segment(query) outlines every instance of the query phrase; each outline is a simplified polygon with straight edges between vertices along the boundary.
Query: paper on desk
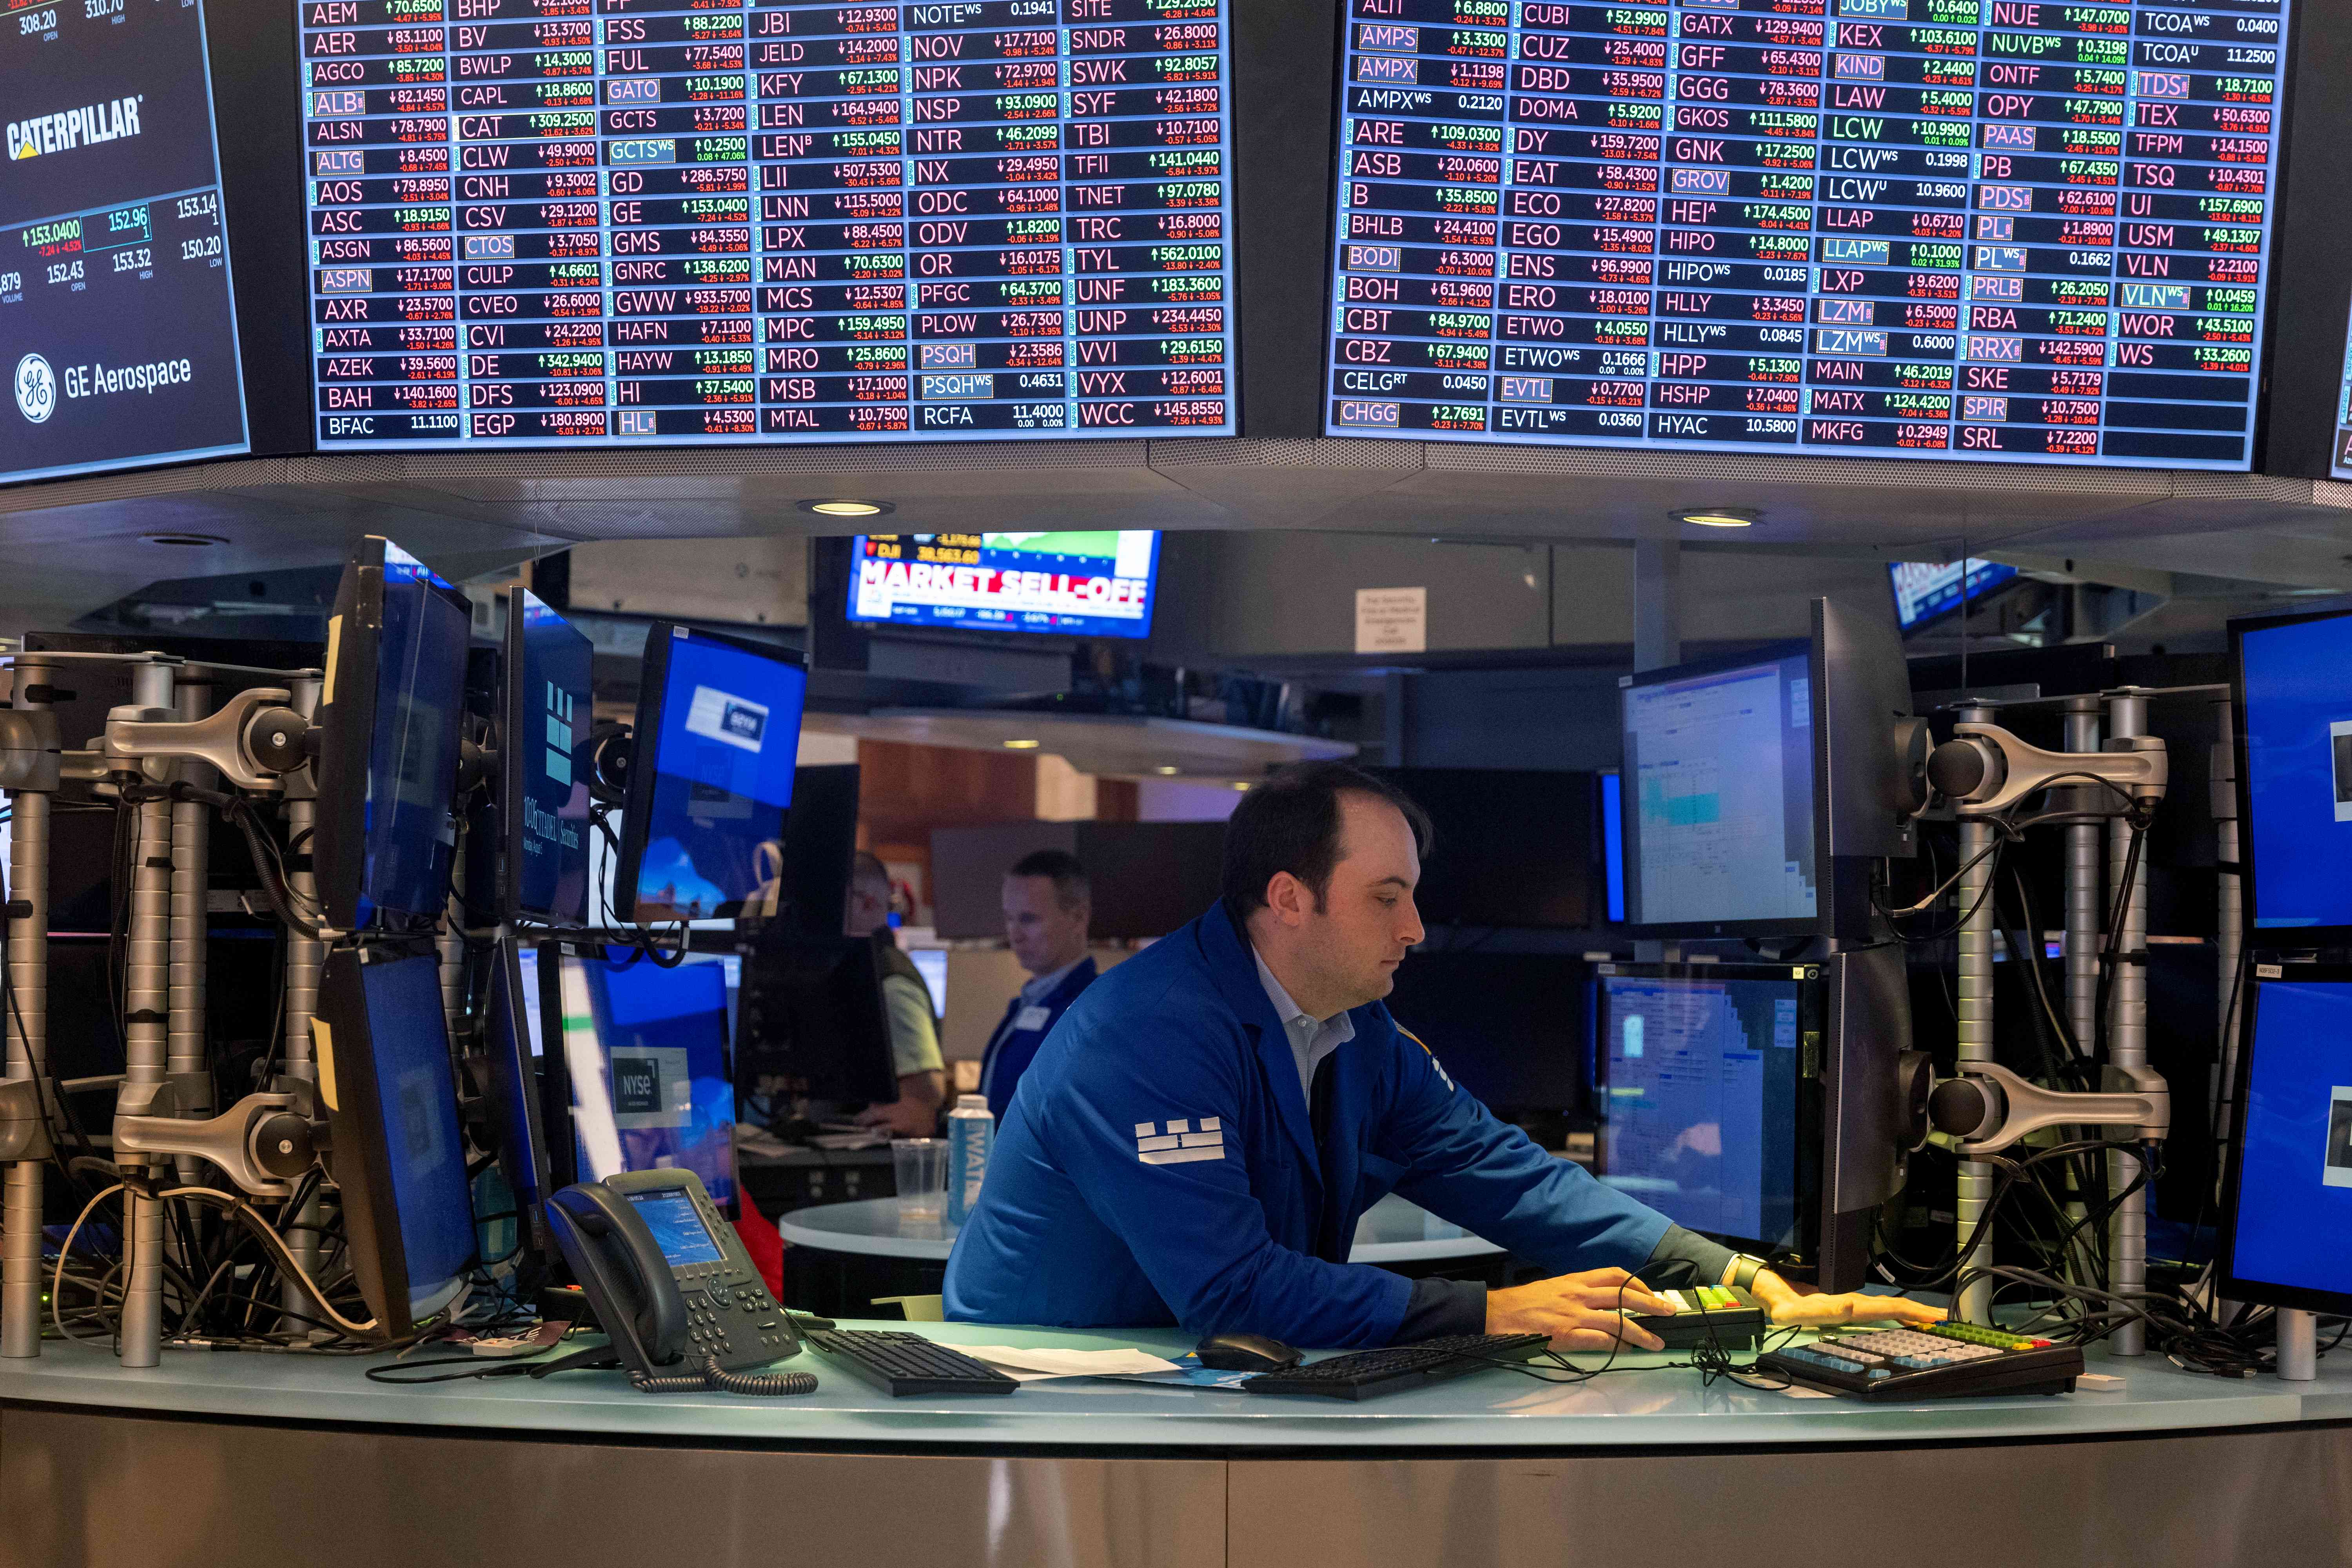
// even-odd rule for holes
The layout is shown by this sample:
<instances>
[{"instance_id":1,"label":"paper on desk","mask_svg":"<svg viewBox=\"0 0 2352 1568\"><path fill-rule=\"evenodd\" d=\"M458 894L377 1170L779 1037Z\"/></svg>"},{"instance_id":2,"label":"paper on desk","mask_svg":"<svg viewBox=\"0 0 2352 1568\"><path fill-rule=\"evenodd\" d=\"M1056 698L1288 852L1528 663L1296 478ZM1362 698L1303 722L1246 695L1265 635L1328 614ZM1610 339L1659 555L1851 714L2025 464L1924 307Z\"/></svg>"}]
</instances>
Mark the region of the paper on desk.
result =
<instances>
[{"instance_id":1,"label":"paper on desk","mask_svg":"<svg viewBox=\"0 0 2352 1568\"><path fill-rule=\"evenodd\" d=\"M1080 1350L1076 1349L960 1345L952 1347L1024 1382L1048 1378L1122 1375L1176 1371L1175 1363L1136 1349Z\"/></svg>"}]
</instances>

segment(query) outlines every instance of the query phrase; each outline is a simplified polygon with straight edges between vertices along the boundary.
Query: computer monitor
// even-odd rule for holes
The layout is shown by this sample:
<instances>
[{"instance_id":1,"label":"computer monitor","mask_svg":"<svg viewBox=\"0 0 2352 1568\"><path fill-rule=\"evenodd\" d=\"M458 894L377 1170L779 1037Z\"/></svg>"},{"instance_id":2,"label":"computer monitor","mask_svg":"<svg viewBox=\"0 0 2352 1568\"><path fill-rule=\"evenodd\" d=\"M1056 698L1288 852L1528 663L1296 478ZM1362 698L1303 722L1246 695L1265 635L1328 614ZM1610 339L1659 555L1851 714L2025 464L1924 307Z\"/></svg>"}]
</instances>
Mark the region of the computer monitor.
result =
<instances>
[{"instance_id":1,"label":"computer monitor","mask_svg":"<svg viewBox=\"0 0 2352 1568\"><path fill-rule=\"evenodd\" d=\"M538 1057L535 954L530 975L524 973L518 942L502 936L491 946L489 983L485 998L484 1049L486 1053L501 1169L523 1215L522 1234L543 1250L541 1206L551 1194L551 1169L541 1115Z\"/></svg>"},{"instance_id":2,"label":"computer monitor","mask_svg":"<svg viewBox=\"0 0 2352 1568\"><path fill-rule=\"evenodd\" d=\"M647 637L613 903L619 918L643 922L718 918L761 911L779 887L786 813L790 807L807 677L798 657L785 649L656 621Z\"/></svg>"},{"instance_id":3,"label":"computer monitor","mask_svg":"<svg viewBox=\"0 0 2352 1568\"><path fill-rule=\"evenodd\" d=\"M950 963L948 949L940 948L915 948L907 951L907 955L921 975L929 996L933 1013L942 1018L946 1016Z\"/></svg>"},{"instance_id":4,"label":"computer monitor","mask_svg":"<svg viewBox=\"0 0 2352 1568\"><path fill-rule=\"evenodd\" d=\"M2284 967L2282 978L2254 982L2246 1004L2247 1026L2239 1057L2231 1157L2225 1185L2219 1294L2231 1300L2336 1314L2352 1313L2352 968L2297 965Z\"/></svg>"},{"instance_id":5,"label":"computer monitor","mask_svg":"<svg viewBox=\"0 0 2352 1568\"><path fill-rule=\"evenodd\" d=\"M1929 563L1898 562L1888 563L1889 578L1899 629L1906 635L1958 611L2019 577L2020 572L2013 566L1972 558L1960 562Z\"/></svg>"},{"instance_id":6,"label":"computer monitor","mask_svg":"<svg viewBox=\"0 0 2352 1568\"><path fill-rule=\"evenodd\" d=\"M321 972L314 1025L320 1098L328 1109L333 1139L328 1167L341 1195L344 1237L352 1270L381 1334L400 1339L457 1296L478 1251L436 958L428 955L367 962L352 948L331 949Z\"/></svg>"},{"instance_id":7,"label":"computer monitor","mask_svg":"<svg viewBox=\"0 0 2352 1568\"><path fill-rule=\"evenodd\" d=\"M1599 965L1592 988L1592 1076L1601 1124L1596 1137L1596 1174L1690 1229L1810 1273L1825 1289L1859 1289L1867 1273L1875 1211L1901 1187L1905 1158L1896 1067L1909 1042L1909 1018L1900 949L1878 949L1801 965Z\"/></svg>"},{"instance_id":8,"label":"computer monitor","mask_svg":"<svg viewBox=\"0 0 2352 1568\"><path fill-rule=\"evenodd\" d=\"M793 933L816 938L837 938L843 931L856 850L861 775L858 764L854 763L803 765L795 769L788 832L783 846L781 898L775 919Z\"/></svg>"},{"instance_id":9,"label":"computer monitor","mask_svg":"<svg viewBox=\"0 0 2352 1568\"><path fill-rule=\"evenodd\" d=\"M1818 817L1813 728L1815 709L1810 648L1802 642L1777 645L1757 654L1696 662L1630 678L1622 690L1627 920L1636 929L1739 936L1804 933L1820 928L1826 903L1826 847Z\"/></svg>"},{"instance_id":10,"label":"computer monitor","mask_svg":"<svg viewBox=\"0 0 2352 1568\"><path fill-rule=\"evenodd\" d=\"M2243 893L2255 950L2352 946L2352 611L2326 614L2235 620L2229 624L2237 690L2239 806L2242 826Z\"/></svg>"},{"instance_id":11,"label":"computer monitor","mask_svg":"<svg viewBox=\"0 0 2352 1568\"><path fill-rule=\"evenodd\" d=\"M317 762L318 811L312 853L318 894L330 927L352 931L376 922L379 915L436 920L447 902L455 836L451 815L458 769L465 671L472 614L466 597L397 545L373 535L362 541L346 566L330 621L324 688L316 721L323 732Z\"/></svg>"},{"instance_id":12,"label":"computer monitor","mask_svg":"<svg viewBox=\"0 0 2352 1568\"><path fill-rule=\"evenodd\" d=\"M533 595L518 586L509 594L501 711L499 813L502 858L501 903L508 921L577 928L589 923L589 796L584 761L574 754L591 727L593 650L589 639Z\"/></svg>"},{"instance_id":13,"label":"computer monitor","mask_svg":"<svg viewBox=\"0 0 2352 1568\"><path fill-rule=\"evenodd\" d=\"M872 941L859 937L807 938L764 931L742 966L738 1073L747 1089L763 1079L781 1080L811 1098L886 1104L898 1097L897 1078L877 961Z\"/></svg>"},{"instance_id":14,"label":"computer monitor","mask_svg":"<svg viewBox=\"0 0 2352 1568\"><path fill-rule=\"evenodd\" d=\"M1498 1112L1536 1110L1579 1113L1587 1111L1587 1016L1572 1001L1585 975L1585 963L1574 954L1422 951L1412 952L1398 968L1385 1005L1435 1054L1459 1086Z\"/></svg>"},{"instance_id":15,"label":"computer monitor","mask_svg":"<svg viewBox=\"0 0 2352 1568\"><path fill-rule=\"evenodd\" d=\"M1623 924L1628 918L1622 773L1612 769L1597 774L1606 919L1610 924Z\"/></svg>"},{"instance_id":16,"label":"computer monitor","mask_svg":"<svg viewBox=\"0 0 2352 1568\"><path fill-rule=\"evenodd\" d=\"M1916 853L1913 811L1923 790L1924 736L1906 731L1911 696L1899 639L1891 625L1825 598L1812 600L1811 638L1621 678L1626 923L1649 934L1699 936L1830 934L1864 942L1873 937L1868 880L1875 860Z\"/></svg>"},{"instance_id":17,"label":"computer monitor","mask_svg":"<svg viewBox=\"0 0 2352 1568\"><path fill-rule=\"evenodd\" d=\"M577 1181L598 1180L618 1172L676 1167L694 1170L715 1202L724 1205L735 1198L733 1077L730 1067L726 978L721 964L691 963L667 969L646 959L583 958L567 953L559 967L561 1058L572 1136L559 1152L572 1168L558 1174Z\"/></svg>"}]
</instances>

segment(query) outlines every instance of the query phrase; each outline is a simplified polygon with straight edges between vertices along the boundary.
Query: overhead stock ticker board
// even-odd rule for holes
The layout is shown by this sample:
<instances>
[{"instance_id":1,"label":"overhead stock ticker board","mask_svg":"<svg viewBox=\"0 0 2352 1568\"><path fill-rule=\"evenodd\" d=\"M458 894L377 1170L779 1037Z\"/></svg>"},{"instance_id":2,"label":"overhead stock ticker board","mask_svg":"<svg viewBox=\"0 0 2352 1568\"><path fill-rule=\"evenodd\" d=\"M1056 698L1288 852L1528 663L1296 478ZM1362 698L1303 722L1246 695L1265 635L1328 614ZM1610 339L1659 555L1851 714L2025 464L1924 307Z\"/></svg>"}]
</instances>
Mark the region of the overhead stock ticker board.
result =
<instances>
[{"instance_id":1,"label":"overhead stock ticker board","mask_svg":"<svg viewBox=\"0 0 2352 1568\"><path fill-rule=\"evenodd\" d=\"M0 0L0 119L5 119L5 159L0 159L0 364L11 395L0 407L0 480L63 476L150 462L246 453L248 445L202 8L196 0Z\"/></svg>"},{"instance_id":2,"label":"overhead stock ticker board","mask_svg":"<svg viewBox=\"0 0 2352 1568\"><path fill-rule=\"evenodd\" d=\"M1326 429L1332 435L2228 469L2249 468L2279 169L2286 9L2284 0L2139 0L2127 4L2053 4L2039 0L1683 0L1672 5L1517 0L1348 0Z\"/></svg>"},{"instance_id":3,"label":"overhead stock ticker board","mask_svg":"<svg viewBox=\"0 0 2352 1568\"><path fill-rule=\"evenodd\" d=\"M1235 432L1229 39L1224 0L995 0L846 5L712 0L301 0L314 363L320 447L507 446L1217 435Z\"/></svg>"}]
</instances>

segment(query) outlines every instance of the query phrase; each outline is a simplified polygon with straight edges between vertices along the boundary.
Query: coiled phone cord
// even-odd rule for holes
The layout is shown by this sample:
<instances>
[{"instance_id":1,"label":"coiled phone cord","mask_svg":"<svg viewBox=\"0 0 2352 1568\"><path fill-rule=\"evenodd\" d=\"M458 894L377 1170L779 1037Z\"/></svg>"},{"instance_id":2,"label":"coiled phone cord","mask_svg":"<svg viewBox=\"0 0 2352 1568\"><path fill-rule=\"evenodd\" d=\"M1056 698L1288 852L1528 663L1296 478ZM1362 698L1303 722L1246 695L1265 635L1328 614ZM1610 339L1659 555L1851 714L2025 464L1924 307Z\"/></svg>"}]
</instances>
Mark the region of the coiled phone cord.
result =
<instances>
[{"instance_id":1,"label":"coiled phone cord","mask_svg":"<svg viewBox=\"0 0 2352 1568\"><path fill-rule=\"evenodd\" d=\"M643 1393L678 1393L713 1391L757 1396L803 1395L815 1392L819 1382L813 1373L796 1372L759 1374L738 1373L722 1368L715 1357L709 1357L696 1373L661 1375L635 1371L629 1375L632 1386Z\"/></svg>"}]
</instances>

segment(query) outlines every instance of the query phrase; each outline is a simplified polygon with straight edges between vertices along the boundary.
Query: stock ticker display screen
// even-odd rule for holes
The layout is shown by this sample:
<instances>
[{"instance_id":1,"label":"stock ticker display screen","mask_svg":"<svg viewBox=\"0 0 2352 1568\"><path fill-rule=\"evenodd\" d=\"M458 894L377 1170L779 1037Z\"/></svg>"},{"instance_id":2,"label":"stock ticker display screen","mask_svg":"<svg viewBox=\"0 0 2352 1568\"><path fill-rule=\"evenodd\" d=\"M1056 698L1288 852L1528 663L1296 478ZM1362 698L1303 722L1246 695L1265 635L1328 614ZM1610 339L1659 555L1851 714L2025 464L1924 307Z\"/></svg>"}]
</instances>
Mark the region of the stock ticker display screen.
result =
<instances>
[{"instance_id":1,"label":"stock ticker display screen","mask_svg":"<svg viewBox=\"0 0 2352 1568\"><path fill-rule=\"evenodd\" d=\"M1331 435L2238 469L2249 468L2280 149L2285 0L2144 0L2124 5L2034 0L1688 0L1648 5L1517 0L1348 0L1327 428Z\"/></svg>"},{"instance_id":2,"label":"stock ticker display screen","mask_svg":"<svg viewBox=\"0 0 2352 1568\"><path fill-rule=\"evenodd\" d=\"M1224 0L993 0L845 5L732 0L301 0L316 407L320 447L1106 437L1234 434L1229 38Z\"/></svg>"},{"instance_id":3,"label":"stock ticker display screen","mask_svg":"<svg viewBox=\"0 0 2352 1568\"><path fill-rule=\"evenodd\" d=\"M0 363L11 395L0 408L0 481L68 475L152 461L244 453L248 447L202 8L195 0L0 0L0 119L5 119L5 159L0 159Z\"/></svg>"}]
</instances>

